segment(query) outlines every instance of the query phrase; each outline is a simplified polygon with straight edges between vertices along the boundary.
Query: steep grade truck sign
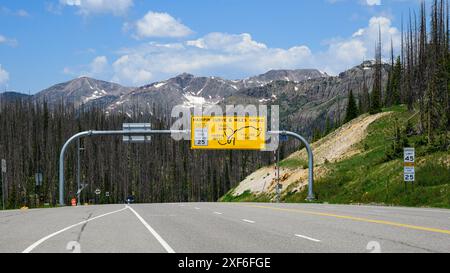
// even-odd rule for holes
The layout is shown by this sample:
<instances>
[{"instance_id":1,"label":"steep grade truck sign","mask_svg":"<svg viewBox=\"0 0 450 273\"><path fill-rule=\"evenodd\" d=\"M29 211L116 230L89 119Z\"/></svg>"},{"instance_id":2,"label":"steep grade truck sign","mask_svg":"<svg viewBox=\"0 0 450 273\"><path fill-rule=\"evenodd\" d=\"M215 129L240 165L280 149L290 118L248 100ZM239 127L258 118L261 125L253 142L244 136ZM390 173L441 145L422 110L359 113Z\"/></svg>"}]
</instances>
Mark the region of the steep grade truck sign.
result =
<instances>
[{"instance_id":1,"label":"steep grade truck sign","mask_svg":"<svg viewBox=\"0 0 450 273\"><path fill-rule=\"evenodd\" d=\"M193 116L191 120L191 149L198 149L231 150L261 150L265 149L266 123L266 119L262 117L247 117L243 116L239 117L224 117L202 116Z\"/></svg>"}]
</instances>

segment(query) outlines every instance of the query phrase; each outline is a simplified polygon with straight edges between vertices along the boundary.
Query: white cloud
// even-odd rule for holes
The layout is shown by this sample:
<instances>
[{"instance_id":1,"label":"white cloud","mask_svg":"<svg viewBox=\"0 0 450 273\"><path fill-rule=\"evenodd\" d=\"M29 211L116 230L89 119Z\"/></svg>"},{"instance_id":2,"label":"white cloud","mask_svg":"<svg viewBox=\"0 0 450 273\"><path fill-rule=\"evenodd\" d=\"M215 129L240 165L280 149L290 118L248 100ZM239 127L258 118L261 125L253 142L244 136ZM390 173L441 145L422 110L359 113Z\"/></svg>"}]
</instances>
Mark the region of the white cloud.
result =
<instances>
[{"instance_id":1,"label":"white cloud","mask_svg":"<svg viewBox=\"0 0 450 273\"><path fill-rule=\"evenodd\" d=\"M22 17L28 17L29 15L29 13L25 10L21 9L17 11L16 14L17 16Z\"/></svg>"},{"instance_id":2,"label":"white cloud","mask_svg":"<svg viewBox=\"0 0 450 273\"><path fill-rule=\"evenodd\" d=\"M335 39L329 42L329 46L327 51L319 54L319 60L318 65L324 70L332 74L336 74L346 69L351 67L365 59L373 59L375 52L375 45L378 39L379 32L381 29L382 47L382 54L387 57L390 56L391 38L393 42L394 48L397 52L400 47L401 39L401 35L398 29L392 26L391 19L381 16L371 18L367 27L357 30L350 38L344 39Z\"/></svg>"},{"instance_id":3,"label":"white cloud","mask_svg":"<svg viewBox=\"0 0 450 273\"><path fill-rule=\"evenodd\" d=\"M87 15L99 13L111 13L115 15L124 15L133 5L133 0L60 0L61 5L73 6L79 8L79 13L83 15Z\"/></svg>"},{"instance_id":4,"label":"white cloud","mask_svg":"<svg viewBox=\"0 0 450 273\"><path fill-rule=\"evenodd\" d=\"M270 47L263 43L254 40L250 34L246 33L239 34L211 33L197 39L170 43L147 42L131 48L125 48L116 52L117 57L109 62L105 56L100 56L96 58L89 64L78 70L83 72L77 74L100 76L105 79L109 79L122 84L137 86L169 78L181 73L186 72L201 76L220 76L230 79L242 78L276 69L316 68L333 75L359 64L365 59L373 59L378 33L381 28L383 47L383 56L390 57L390 39L393 39L394 49L398 50L400 46L400 33L392 24L390 19L382 16L371 18L366 26L358 29L347 37L341 38L335 38L327 42L325 50L313 52L305 45L298 45L287 49Z\"/></svg>"},{"instance_id":5,"label":"white cloud","mask_svg":"<svg viewBox=\"0 0 450 273\"><path fill-rule=\"evenodd\" d=\"M91 73L94 74L100 74L104 72L108 65L108 61L106 56L97 56L92 62L90 66L91 68Z\"/></svg>"},{"instance_id":6,"label":"white cloud","mask_svg":"<svg viewBox=\"0 0 450 273\"><path fill-rule=\"evenodd\" d=\"M114 80L123 83L137 85L143 84L168 78L182 72L188 72L199 75L217 75L229 78L241 78L274 69L317 68L335 75L360 63L365 59L372 59L374 55L375 45L378 38L379 29L381 29L383 46L383 56L389 56L391 37L396 50L400 47L400 33L391 23L391 19L384 17L372 17L366 27L356 30L354 34L346 38L339 38L328 41L327 50L313 53L308 46L301 45L286 49L269 47L263 43L253 40L250 34L245 33L241 34L210 33L199 39L176 43L160 44L152 42L143 44L137 47L121 50L119 59L114 62L112 67Z\"/></svg>"},{"instance_id":7,"label":"white cloud","mask_svg":"<svg viewBox=\"0 0 450 273\"><path fill-rule=\"evenodd\" d=\"M9 79L9 73L5 70L3 69L1 63L0 66L0 85L2 85L6 83Z\"/></svg>"},{"instance_id":8,"label":"white cloud","mask_svg":"<svg viewBox=\"0 0 450 273\"><path fill-rule=\"evenodd\" d=\"M193 33L188 27L184 25L178 20L177 20L170 15L166 13L161 13L149 11L144 17L137 21L134 25L136 31L135 38L161 37L184 37L189 35ZM130 27L129 24L125 24L123 29L127 29Z\"/></svg>"},{"instance_id":9,"label":"white cloud","mask_svg":"<svg viewBox=\"0 0 450 273\"><path fill-rule=\"evenodd\" d=\"M0 35L0 45L3 44L10 46L15 47L19 44L18 43L16 39L6 37L2 35Z\"/></svg>"},{"instance_id":10,"label":"white cloud","mask_svg":"<svg viewBox=\"0 0 450 273\"><path fill-rule=\"evenodd\" d=\"M267 49L267 47L265 44L259 43L253 40L250 34L246 33L241 34L237 35L218 33L210 33L204 37L199 39L187 42L187 45L197 47L202 49L217 50L221 50L225 52L236 52L243 53Z\"/></svg>"},{"instance_id":11,"label":"white cloud","mask_svg":"<svg viewBox=\"0 0 450 273\"><path fill-rule=\"evenodd\" d=\"M0 6L0 14L10 16L27 17L29 16L29 14L26 10L22 9L16 10L16 11L9 9L10 8Z\"/></svg>"},{"instance_id":12,"label":"white cloud","mask_svg":"<svg viewBox=\"0 0 450 273\"><path fill-rule=\"evenodd\" d=\"M113 80L121 83L137 85L143 84L173 76L180 73L187 72L199 75L220 75L230 78L239 78L245 75L247 76L273 69L305 67L311 65L312 57L310 49L305 46L299 46L288 49L268 48L265 44L254 41L250 35L245 33L237 35L221 33L211 33L197 40L180 43L159 44L153 42L144 44L138 47L120 50L121 57L113 63Z\"/></svg>"},{"instance_id":13,"label":"white cloud","mask_svg":"<svg viewBox=\"0 0 450 273\"><path fill-rule=\"evenodd\" d=\"M367 5L371 6L380 5L381 5L381 0L366 0Z\"/></svg>"},{"instance_id":14,"label":"white cloud","mask_svg":"<svg viewBox=\"0 0 450 273\"><path fill-rule=\"evenodd\" d=\"M108 70L109 66L108 60L106 56L96 56L88 65L84 65L77 67L73 68L69 67L64 67L62 71L62 73L68 75L76 77L82 76L93 77L106 78L109 72Z\"/></svg>"}]
</instances>

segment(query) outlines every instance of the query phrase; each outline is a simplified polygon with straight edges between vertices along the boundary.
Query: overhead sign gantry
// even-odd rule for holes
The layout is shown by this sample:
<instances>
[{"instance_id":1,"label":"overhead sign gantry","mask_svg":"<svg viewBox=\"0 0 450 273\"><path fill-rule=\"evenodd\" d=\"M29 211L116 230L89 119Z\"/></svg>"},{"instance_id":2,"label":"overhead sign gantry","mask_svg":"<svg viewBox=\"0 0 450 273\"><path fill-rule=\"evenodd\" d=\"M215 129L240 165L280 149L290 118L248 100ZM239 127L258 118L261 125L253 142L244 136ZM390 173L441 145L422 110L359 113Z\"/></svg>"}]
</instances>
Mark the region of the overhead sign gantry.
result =
<instances>
[{"instance_id":1,"label":"overhead sign gantry","mask_svg":"<svg viewBox=\"0 0 450 273\"><path fill-rule=\"evenodd\" d=\"M59 162L59 202L61 206L65 206L64 195L64 158L66 150L71 143L83 137L102 136L124 136L128 137L137 136L142 137L154 135L175 135L179 134L186 135L191 135L191 149L252 150L265 150L266 146L266 137L271 135L284 138L290 136L299 140L304 144L308 154L309 169L308 172L308 195L307 200L311 201L315 199L313 191L313 170L314 166L313 155L311 147L305 138L293 132L285 131L266 131L266 122L265 118L244 116L238 117L227 117L195 116L191 118L191 130L153 130L148 127L139 130L97 131L86 131L76 134L66 141L61 150Z\"/></svg>"}]
</instances>

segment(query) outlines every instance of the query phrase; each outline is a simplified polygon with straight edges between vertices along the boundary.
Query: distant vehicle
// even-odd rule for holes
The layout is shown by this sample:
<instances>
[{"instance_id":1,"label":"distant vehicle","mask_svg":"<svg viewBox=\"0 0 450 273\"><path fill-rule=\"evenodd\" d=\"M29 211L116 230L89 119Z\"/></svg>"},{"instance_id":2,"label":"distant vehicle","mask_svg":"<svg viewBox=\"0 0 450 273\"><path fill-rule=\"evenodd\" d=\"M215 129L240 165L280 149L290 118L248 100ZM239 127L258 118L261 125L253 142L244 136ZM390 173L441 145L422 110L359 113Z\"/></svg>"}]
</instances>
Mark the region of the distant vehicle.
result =
<instances>
[{"instance_id":1,"label":"distant vehicle","mask_svg":"<svg viewBox=\"0 0 450 273\"><path fill-rule=\"evenodd\" d=\"M135 197L133 196L128 196L126 199L126 203L129 204L131 204L135 202Z\"/></svg>"}]
</instances>

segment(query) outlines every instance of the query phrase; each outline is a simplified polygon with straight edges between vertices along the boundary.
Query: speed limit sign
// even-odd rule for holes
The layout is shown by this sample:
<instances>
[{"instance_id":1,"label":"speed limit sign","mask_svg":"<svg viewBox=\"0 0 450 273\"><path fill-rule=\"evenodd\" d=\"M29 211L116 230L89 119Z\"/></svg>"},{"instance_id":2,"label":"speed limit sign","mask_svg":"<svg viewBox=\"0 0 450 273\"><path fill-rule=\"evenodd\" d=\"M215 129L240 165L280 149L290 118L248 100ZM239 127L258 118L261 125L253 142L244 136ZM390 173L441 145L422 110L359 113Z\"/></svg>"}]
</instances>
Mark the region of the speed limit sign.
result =
<instances>
[{"instance_id":1,"label":"speed limit sign","mask_svg":"<svg viewBox=\"0 0 450 273\"><path fill-rule=\"evenodd\" d=\"M407 182L414 182L415 180L415 149L413 148L404 148L404 181Z\"/></svg>"}]
</instances>

